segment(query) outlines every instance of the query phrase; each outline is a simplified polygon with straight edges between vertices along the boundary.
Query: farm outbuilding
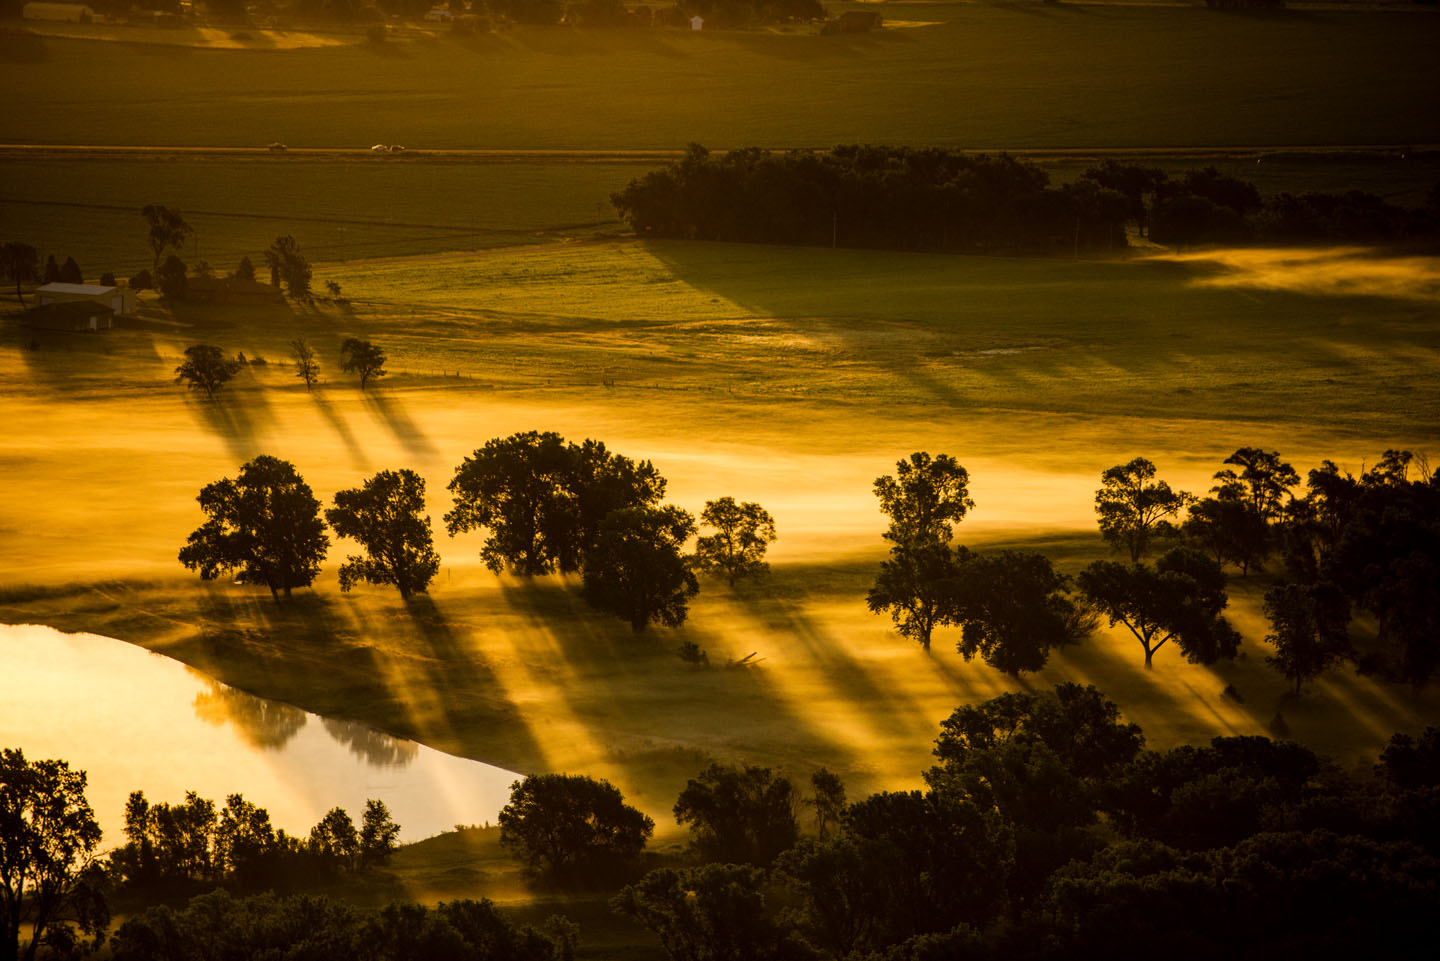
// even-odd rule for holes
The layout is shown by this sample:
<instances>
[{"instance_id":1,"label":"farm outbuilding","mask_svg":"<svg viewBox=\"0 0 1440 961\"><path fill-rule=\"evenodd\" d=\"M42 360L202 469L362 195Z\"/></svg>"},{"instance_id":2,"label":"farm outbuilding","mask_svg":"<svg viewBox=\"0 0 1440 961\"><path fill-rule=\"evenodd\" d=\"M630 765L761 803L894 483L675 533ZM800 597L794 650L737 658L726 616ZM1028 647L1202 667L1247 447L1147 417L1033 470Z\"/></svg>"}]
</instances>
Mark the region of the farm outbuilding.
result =
<instances>
[{"instance_id":1,"label":"farm outbuilding","mask_svg":"<svg viewBox=\"0 0 1440 961\"><path fill-rule=\"evenodd\" d=\"M34 306L22 316L22 324L30 328L66 332L77 332L107 330L113 327L115 314L103 303L92 301L63 301Z\"/></svg>"},{"instance_id":2,"label":"farm outbuilding","mask_svg":"<svg viewBox=\"0 0 1440 961\"><path fill-rule=\"evenodd\" d=\"M91 22L95 16L94 10L89 5L72 3L32 2L24 5L22 12L23 19L34 20L85 23Z\"/></svg>"},{"instance_id":3,"label":"farm outbuilding","mask_svg":"<svg viewBox=\"0 0 1440 961\"><path fill-rule=\"evenodd\" d=\"M38 305L43 305L74 302L91 302L103 304L116 315L124 316L134 313L138 302L135 293L127 288L111 286L59 283L51 283L38 288L35 293Z\"/></svg>"}]
</instances>

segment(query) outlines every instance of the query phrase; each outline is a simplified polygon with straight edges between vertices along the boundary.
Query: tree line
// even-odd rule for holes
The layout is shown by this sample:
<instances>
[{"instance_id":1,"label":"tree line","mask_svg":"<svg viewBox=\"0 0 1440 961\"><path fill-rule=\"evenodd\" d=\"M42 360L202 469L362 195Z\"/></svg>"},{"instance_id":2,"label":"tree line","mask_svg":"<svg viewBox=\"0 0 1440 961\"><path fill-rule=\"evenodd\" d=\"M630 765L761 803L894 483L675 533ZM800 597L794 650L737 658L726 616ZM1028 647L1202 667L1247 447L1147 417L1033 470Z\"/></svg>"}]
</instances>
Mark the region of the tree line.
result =
<instances>
[{"instance_id":1,"label":"tree line","mask_svg":"<svg viewBox=\"0 0 1440 961\"><path fill-rule=\"evenodd\" d=\"M957 710L941 724L924 790L881 792L848 804L843 782L824 768L813 773L807 793L770 767L714 764L685 784L671 812L691 838L680 864L651 871L618 891L611 908L654 932L673 961L708 958L910 961L959 957L987 959L1144 958L1159 952L1183 958L1348 957L1427 944L1440 932L1440 821L1440 729L1393 737L1369 776L1345 773L1333 762L1297 744L1253 736L1216 737L1208 745L1146 750L1143 733L1095 688L1063 683L1050 692L1012 693ZM608 783L577 775L548 774L517 781L501 818L502 844L537 874L564 884L614 885L635 874L654 823Z\"/></svg>"},{"instance_id":2,"label":"tree line","mask_svg":"<svg viewBox=\"0 0 1440 961\"><path fill-rule=\"evenodd\" d=\"M952 543L953 527L974 505L968 495L969 473L951 457L918 451L873 485L883 511L892 521L884 536L893 545L866 598L871 611L890 614L898 632L929 649L933 629L950 624L963 629L956 649L1013 675L1043 668L1050 650L1080 641L1101 616L1128 629L1142 647L1148 669L1156 653L1172 642L1190 662L1205 663L1236 656L1241 638L1222 613L1228 604L1226 564L1245 576L1278 555L1283 571L1263 599L1274 652L1266 662L1301 688L1339 661L1353 660L1360 670L1419 687L1440 667L1440 475L1409 451L1391 449L1357 478L1328 460L1308 473L1302 493L1299 473L1276 452L1245 446L1226 458L1208 497L1200 498L1159 480L1155 464L1141 456L1103 471L1095 499L1099 532L1127 561L1096 560L1072 578L1059 574L1045 556L1023 551L974 552ZM1362 612L1375 620L1373 639L1351 629ZM1164 550L1152 563L1146 555Z\"/></svg>"},{"instance_id":3,"label":"tree line","mask_svg":"<svg viewBox=\"0 0 1440 961\"><path fill-rule=\"evenodd\" d=\"M949 149L846 145L824 152L801 150L778 153L753 147L717 155L691 143L682 159L636 178L610 199L621 216L641 236L747 242L961 252L1102 250L1125 247L1127 222L1165 244L1393 242L1440 236L1440 183L1420 209L1403 209L1367 192L1281 194L1263 200L1254 185L1206 166L1173 177L1158 168L1110 160L1088 169L1073 183L1051 186L1048 174L1036 164L1004 154L968 154Z\"/></svg>"},{"instance_id":4,"label":"tree line","mask_svg":"<svg viewBox=\"0 0 1440 961\"><path fill-rule=\"evenodd\" d=\"M694 554L683 553L687 541L699 531L692 514L662 502L666 481L648 460L637 462L590 438L577 445L554 433L530 431L492 440L459 465L449 486L455 505L443 518L451 536L482 528L488 533L480 555L490 569L531 576L554 572L582 574L582 594L593 607L626 620L639 633L654 622L677 627L687 617L689 600L698 592L697 570L725 578L730 584L765 574L764 552L776 536L772 517L757 504L725 497L707 503L700 520L714 531L698 538ZM235 479L225 478L204 487L197 498L208 521L191 534L178 560L206 580L232 574L239 583L265 584L276 600L314 582L330 546L325 527L360 544L364 553L350 556L338 570L342 592L361 582L397 587L403 599L425 592L440 568L428 516L424 516L424 480L412 470L380 471L358 488L339 491L322 519L320 502L291 463L264 454L243 465Z\"/></svg>"}]
</instances>

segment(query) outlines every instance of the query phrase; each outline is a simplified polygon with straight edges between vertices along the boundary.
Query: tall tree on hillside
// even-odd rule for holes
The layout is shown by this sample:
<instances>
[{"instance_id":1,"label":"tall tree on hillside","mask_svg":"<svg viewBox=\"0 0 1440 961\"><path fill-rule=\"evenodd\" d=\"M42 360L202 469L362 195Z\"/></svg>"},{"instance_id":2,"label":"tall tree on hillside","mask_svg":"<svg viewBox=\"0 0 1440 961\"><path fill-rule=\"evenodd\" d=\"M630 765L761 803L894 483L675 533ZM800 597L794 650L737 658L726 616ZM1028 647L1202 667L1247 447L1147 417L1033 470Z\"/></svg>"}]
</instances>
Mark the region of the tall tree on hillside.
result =
<instances>
[{"instance_id":1,"label":"tall tree on hillside","mask_svg":"<svg viewBox=\"0 0 1440 961\"><path fill-rule=\"evenodd\" d=\"M1126 464L1114 466L1102 472L1102 487L1096 492L1095 501L1102 536L1117 549L1127 549L1132 562L1138 562L1154 538L1173 532L1174 528L1166 518L1173 517L1194 498L1184 491L1173 491L1165 481L1153 481L1156 474L1156 464L1140 456Z\"/></svg>"},{"instance_id":2,"label":"tall tree on hillside","mask_svg":"<svg viewBox=\"0 0 1440 961\"><path fill-rule=\"evenodd\" d=\"M365 550L365 556L349 556L339 570L340 588L347 593L359 580L378 585L391 584L397 587L403 600L415 593L425 593L439 568L440 558L434 549L429 518L424 516L424 480L411 469L381 471L366 481L361 488L338 491L335 496L335 507L326 511L326 519L337 535L357 540Z\"/></svg>"},{"instance_id":3,"label":"tall tree on hillside","mask_svg":"<svg viewBox=\"0 0 1440 961\"><path fill-rule=\"evenodd\" d=\"M49 254L47 258L40 281L44 284L49 284L59 282L61 278L60 268L54 254Z\"/></svg>"},{"instance_id":4,"label":"tall tree on hillside","mask_svg":"<svg viewBox=\"0 0 1440 961\"><path fill-rule=\"evenodd\" d=\"M0 272L15 283L17 297L25 307L21 284L36 281L38 266L38 253L33 246L19 242L5 242L0 248Z\"/></svg>"},{"instance_id":5,"label":"tall tree on hillside","mask_svg":"<svg viewBox=\"0 0 1440 961\"><path fill-rule=\"evenodd\" d=\"M180 211L158 204L149 204L142 209L141 214L147 225L148 231L147 238L153 253L152 272L158 272L162 257L167 250L181 251L187 238L193 233L193 229L182 217Z\"/></svg>"},{"instance_id":6,"label":"tall tree on hillside","mask_svg":"<svg viewBox=\"0 0 1440 961\"><path fill-rule=\"evenodd\" d=\"M387 358L383 351L368 341L352 337L344 340L341 347L342 364L340 369L344 372L358 374L362 392L370 379L382 377L386 374L384 367Z\"/></svg>"},{"instance_id":7,"label":"tall tree on hillside","mask_svg":"<svg viewBox=\"0 0 1440 961\"><path fill-rule=\"evenodd\" d=\"M1110 561L1096 561L1078 574L1080 588L1113 625L1122 622L1140 642L1145 652L1145 668L1151 670L1153 654L1173 639L1190 662L1206 664L1235 655L1241 639L1221 613L1227 603L1224 575L1216 561L1197 551L1186 548L1176 548L1161 557L1153 567L1142 563L1128 565Z\"/></svg>"},{"instance_id":8,"label":"tall tree on hillside","mask_svg":"<svg viewBox=\"0 0 1440 961\"><path fill-rule=\"evenodd\" d=\"M236 480L224 479L203 487L197 499L209 520L190 535L178 558L185 567L199 572L203 580L214 580L222 574L235 570L237 582L265 584L278 604L280 590L288 599L293 588L312 584L330 544L320 514L320 503L291 463L263 454L242 466Z\"/></svg>"},{"instance_id":9,"label":"tall tree on hillside","mask_svg":"<svg viewBox=\"0 0 1440 961\"><path fill-rule=\"evenodd\" d=\"M725 578L732 589L739 578L759 578L769 571L769 566L763 559L767 546L777 538L773 518L759 504L752 502L738 503L729 496L707 502L700 518L702 524L715 530L715 534L698 537L694 558L697 568Z\"/></svg>"},{"instance_id":10,"label":"tall tree on hillside","mask_svg":"<svg viewBox=\"0 0 1440 961\"><path fill-rule=\"evenodd\" d=\"M94 861L102 834L85 794L86 774L57 759L27 762L21 749L0 749L0 958L32 961L43 946L55 949L56 956L74 956L72 923L81 933L95 937L97 947L110 918L100 887L100 870ZM29 936L22 947L21 936Z\"/></svg>"}]
</instances>

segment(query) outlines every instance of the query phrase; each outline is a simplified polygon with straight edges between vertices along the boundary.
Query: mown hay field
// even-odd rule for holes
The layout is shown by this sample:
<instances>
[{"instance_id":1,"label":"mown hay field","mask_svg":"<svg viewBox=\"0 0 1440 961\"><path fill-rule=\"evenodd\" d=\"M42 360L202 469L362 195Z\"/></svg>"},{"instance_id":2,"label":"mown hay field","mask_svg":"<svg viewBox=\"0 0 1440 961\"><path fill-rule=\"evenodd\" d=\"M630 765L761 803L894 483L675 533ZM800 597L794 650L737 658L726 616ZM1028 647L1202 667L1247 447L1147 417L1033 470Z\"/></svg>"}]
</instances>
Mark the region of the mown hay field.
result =
<instances>
[{"instance_id":1,"label":"mown hay field","mask_svg":"<svg viewBox=\"0 0 1440 961\"><path fill-rule=\"evenodd\" d=\"M11 426L0 448L7 490L0 508L0 619L98 631L176 655L244 688L521 770L578 770L610 778L662 823L678 789L712 757L780 765L799 778L825 763L860 791L917 784L939 721L955 707L1014 687L1013 681L959 657L944 629L929 657L864 608L864 594L885 548L870 483L911 450L951 453L971 470L976 509L958 530L961 543L1034 545L1071 570L1106 551L1094 532L1091 499L1101 469L1143 454L1174 484L1203 492L1224 456L1243 444L1278 449L1303 471L1329 456L1354 471L1392 445L1436 450L1437 281L1433 261L1317 252L1098 263L627 241L560 245L329 266L353 302L266 310L150 307L137 325L96 336L38 335L7 325L0 363L0 409ZM479 537L438 538L445 566L429 598L407 606L383 589L339 593L333 572L348 545L336 544L315 590L282 607L250 588L202 583L178 567L174 553L200 519L194 493L259 452L292 459L323 501L381 468L413 467L427 477L432 518L450 507L444 487L459 460L490 438L528 428L602 439L621 453L652 459L670 482L667 498L692 512L722 494L765 504L781 528L770 581L734 592L707 582L684 629L640 635L585 608L572 581L495 577L478 564ZM1297 699L1264 663L1263 575L1234 581L1232 612L1247 641L1244 659L1206 669L1163 651L1150 673L1123 627L1056 656L1030 687L1068 679L1097 684L1160 746L1271 728L1278 712L1292 736L1360 764L1393 732L1435 719L1437 698L1335 671ZM170 377L185 345L202 341L263 358L213 405L185 395ZM391 352L391 375L365 394L336 369L341 337L368 336ZM284 362L286 341L302 334L320 351L328 383L308 394ZM687 639L710 652L711 670L692 669L673 653ZM755 651L755 667L723 668ZM1220 696L1232 683L1244 702Z\"/></svg>"},{"instance_id":2,"label":"mown hay field","mask_svg":"<svg viewBox=\"0 0 1440 961\"><path fill-rule=\"evenodd\" d=\"M787 33L527 28L462 40L448 36L295 50L222 49L58 38L0 45L0 77L7 92L4 140L13 143L259 146L278 140L295 147L365 147L377 142L419 147L678 147L691 140L722 148L750 145L822 147L851 140L975 148L1389 144L1440 143L1440 97L1431 63L1440 41L1440 18L1427 11L1299 11L1258 18L1198 8L1020 4L886 7L890 19L943 20L932 25L835 38Z\"/></svg>"}]
</instances>

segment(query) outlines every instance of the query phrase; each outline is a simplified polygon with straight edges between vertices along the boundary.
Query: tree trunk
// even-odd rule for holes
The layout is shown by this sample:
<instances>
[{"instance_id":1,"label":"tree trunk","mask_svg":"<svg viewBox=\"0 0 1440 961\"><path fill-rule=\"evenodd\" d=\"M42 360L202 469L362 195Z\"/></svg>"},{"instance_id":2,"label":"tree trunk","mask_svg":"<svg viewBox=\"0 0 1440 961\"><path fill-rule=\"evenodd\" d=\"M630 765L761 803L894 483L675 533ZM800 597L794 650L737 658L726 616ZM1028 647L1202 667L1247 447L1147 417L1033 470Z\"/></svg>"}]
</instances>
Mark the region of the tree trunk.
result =
<instances>
[{"instance_id":1,"label":"tree trunk","mask_svg":"<svg viewBox=\"0 0 1440 961\"><path fill-rule=\"evenodd\" d=\"M1153 659L1153 651L1149 646L1145 646L1145 659L1144 666L1146 670L1153 670L1152 657Z\"/></svg>"}]
</instances>

